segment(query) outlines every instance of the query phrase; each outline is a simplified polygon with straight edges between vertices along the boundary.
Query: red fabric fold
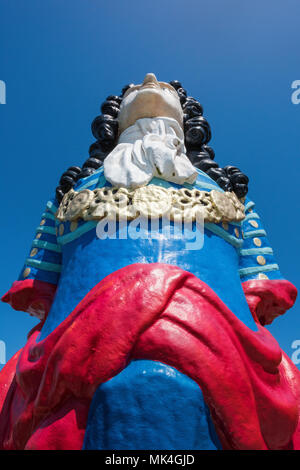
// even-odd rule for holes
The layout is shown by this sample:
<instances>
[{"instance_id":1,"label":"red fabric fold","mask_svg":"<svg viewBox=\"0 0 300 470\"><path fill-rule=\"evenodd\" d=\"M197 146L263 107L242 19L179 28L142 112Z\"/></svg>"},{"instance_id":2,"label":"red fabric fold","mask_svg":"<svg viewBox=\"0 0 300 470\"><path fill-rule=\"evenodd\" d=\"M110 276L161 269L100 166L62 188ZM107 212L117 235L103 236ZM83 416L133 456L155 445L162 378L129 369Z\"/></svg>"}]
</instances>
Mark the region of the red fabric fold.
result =
<instances>
[{"instance_id":1,"label":"red fabric fold","mask_svg":"<svg viewBox=\"0 0 300 470\"><path fill-rule=\"evenodd\" d=\"M38 332L33 332L19 357L13 387L2 408L0 446L6 449L57 449L81 448L89 405L95 391L99 385L119 373L133 359L148 359L161 361L176 368L196 381L201 388L212 415L218 435L225 449L272 449L299 448L298 432L300 379L298 369L282 352L277 342L267 330L259 325L257 331L250 330L236 317L207 285L193 275L174 266L156 263L131 265L109 275L90 291L68 318L45 339L38 343ZM5 383L5 371L1 381Z\"/></svg>"},{"instance_id":2,"label":"red fabric fold","mask_svg":"<svg viewBox=\"0 0 300 470\"><path fill-rule=\"evenodd\" d=\"M10 304L14 310L26 312L40 319L45 319L52 305L57 286L53 284L42 281L30 279L19 281L15 281L9 291L2 297L2 301Z\"/></svg>"},{"instance_id":3,"label":"red fabric fold","mask_svg":"<svg viewBox=\"0 0 300 470\"><path fill-rule=\"evenodd\" d=\"M264 326L264 325L271 324L275 318L283 314L294 305L297 295L297 289L293 284L286 280L272 280L259 279L246 281L242 285L248 304L254 319Z\"/></svg>"}]
</instances>

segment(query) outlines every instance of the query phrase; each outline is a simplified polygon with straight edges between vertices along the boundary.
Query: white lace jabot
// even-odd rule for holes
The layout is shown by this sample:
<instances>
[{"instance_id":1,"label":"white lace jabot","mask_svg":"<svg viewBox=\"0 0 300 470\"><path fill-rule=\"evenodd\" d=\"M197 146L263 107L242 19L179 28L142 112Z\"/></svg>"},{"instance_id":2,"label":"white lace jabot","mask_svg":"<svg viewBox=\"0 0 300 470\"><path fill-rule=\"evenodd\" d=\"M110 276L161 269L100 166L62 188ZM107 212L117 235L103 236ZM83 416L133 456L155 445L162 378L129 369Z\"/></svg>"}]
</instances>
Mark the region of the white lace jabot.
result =
<instances>
[{"instance_id":1,"label":"white lace jabot","mask_svg":"<svg viewBox=\"0 0 300 470\"><path fill-rule=\"evenodd\" d=\"M135 124L129 127L120 135L118 144L115 148L104 160L104 176L113 186L118 187L137 188L148 184L153 177L161 178L178 184L189 183L193 183L197 177L197 171L185 154L184 139L184 133L178 122L174 119L165 117L158 117L156 118L143 118L136 121Z\"/></svg>"}]
</instances>

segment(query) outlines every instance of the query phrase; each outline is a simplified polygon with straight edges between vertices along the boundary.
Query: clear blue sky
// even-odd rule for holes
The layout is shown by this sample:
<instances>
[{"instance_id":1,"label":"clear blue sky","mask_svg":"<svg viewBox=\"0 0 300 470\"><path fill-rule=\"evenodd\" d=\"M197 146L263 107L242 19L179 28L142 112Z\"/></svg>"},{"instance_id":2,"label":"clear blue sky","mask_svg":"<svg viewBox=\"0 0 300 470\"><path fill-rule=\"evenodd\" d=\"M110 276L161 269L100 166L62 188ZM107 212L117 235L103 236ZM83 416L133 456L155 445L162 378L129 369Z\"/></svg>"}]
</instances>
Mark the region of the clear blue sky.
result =
<instances>
[{"instance_id":1,"label":"clear blue sky","mask_svg":"<svg viewBox=\"0 0 300 470\"><path fill-rule=\"evenodd\" d=\"M299 24L300 4L298 0L254 0L247 2L236 0L151 0L116 0L112 2L96 0L0 0L0 78L7 84L7 105L0 105L1 199L2 205L0 291L2 295L17 277L28 251L46 201L51 197L61 173L70 165L84 163L92 139L90 125L105 97L110 94L118 94L125 83L141 81L146 72L154 72L161 81L180 80L191 95L200 99L212 128L212 145L216 152L216 159L221 165L232 164L240 167L250 178L250 193L263 220L283 274L300 288L299 257L300 106L291 103L291 83L300 78ZM0 304L0 339L7 343L7 359L25 343L26 334L36 321L24 313L13 311L8 305ZM300 302L282 318L278 319L270 329L287 353L292 354L291 343L300 337Z\"/></svg>"}]
</instances>

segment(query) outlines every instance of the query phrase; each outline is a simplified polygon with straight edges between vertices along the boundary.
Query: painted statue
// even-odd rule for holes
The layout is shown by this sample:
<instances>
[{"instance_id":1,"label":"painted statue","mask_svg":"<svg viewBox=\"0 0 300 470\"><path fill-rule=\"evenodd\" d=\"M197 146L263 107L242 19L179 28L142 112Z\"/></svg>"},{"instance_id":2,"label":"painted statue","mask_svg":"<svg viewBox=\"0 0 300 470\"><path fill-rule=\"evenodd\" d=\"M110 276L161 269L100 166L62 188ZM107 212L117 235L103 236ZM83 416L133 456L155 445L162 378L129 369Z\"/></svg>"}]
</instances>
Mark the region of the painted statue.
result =
<instances>
[{"instance_id":1,"label":"painted statue","mask_svg":"<svg viewBox=\"0 0 300 470\"><path fill-rule=\"evenodd\" d=\"M186 93L178 81L158 82L154 74L147 74L142 84L125 86L121 96L108 96L91 127L96 139L82 168L72 166L62 176L54 198L47 203L20 277L2 299L14 308L37 316L41 322L29 333L27 343L7 364L0 374L0 448L8 449L300 449L299 427L300 385L299 371L264 327L292 306L296 298L296 288L282 277L254 203L247 196L248 178L236 167L221 168L214 160L214 151L207 145L212 135L200 103Z\"/></svg>"}]
</instances>

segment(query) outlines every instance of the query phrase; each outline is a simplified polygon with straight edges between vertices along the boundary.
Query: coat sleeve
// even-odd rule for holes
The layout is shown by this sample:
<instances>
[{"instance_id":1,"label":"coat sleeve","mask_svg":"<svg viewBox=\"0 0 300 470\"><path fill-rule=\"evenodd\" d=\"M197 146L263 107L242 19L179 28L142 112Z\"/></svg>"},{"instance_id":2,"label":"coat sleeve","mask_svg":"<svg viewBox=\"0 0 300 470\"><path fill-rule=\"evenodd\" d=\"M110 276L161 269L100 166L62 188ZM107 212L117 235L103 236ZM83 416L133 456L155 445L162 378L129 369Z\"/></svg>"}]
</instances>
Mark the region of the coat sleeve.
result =
<instances>
[{"instance_id":1,"label":"coat sleeve","mask_svg":"<svg viewBox=\"0 0 300 470\"><path fill-rule=\"evenodd\" d=\"M44 319L50 309L60 277L61 265L61 248L57 241L56 224L55 214L57 209L57 200L50 200L47 204L39 225L36 230L36 234L31 246L29 254L23 266L18 280L14 282L10 290L2 297L2 301L10 304L15 310L19 310L27 312L40 319Z\"/></svg>"},{"instance_id":2,"label":"coat sleeve","mask_svg":"<svg viewBox=\"0 0 300 470\"><path fill-rule=\"evenodd\" d=\"M271 247L268 241L266 232L259 216L255 209L255 203L247 198L245 205L245 218L242 224L242 228L243 244L239 251L239 272L244 292L251 311L256 321L263 325L271 323L276 317L285 313L287 309L291 308L296 300L297 290L293 284L283 278Z\"/></svg>"}]
</instances>

